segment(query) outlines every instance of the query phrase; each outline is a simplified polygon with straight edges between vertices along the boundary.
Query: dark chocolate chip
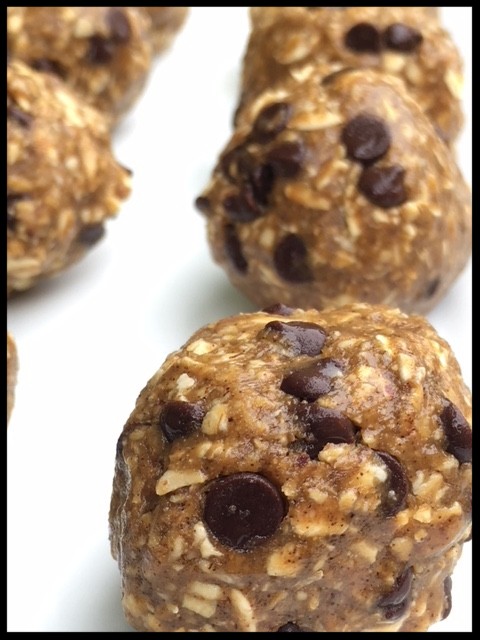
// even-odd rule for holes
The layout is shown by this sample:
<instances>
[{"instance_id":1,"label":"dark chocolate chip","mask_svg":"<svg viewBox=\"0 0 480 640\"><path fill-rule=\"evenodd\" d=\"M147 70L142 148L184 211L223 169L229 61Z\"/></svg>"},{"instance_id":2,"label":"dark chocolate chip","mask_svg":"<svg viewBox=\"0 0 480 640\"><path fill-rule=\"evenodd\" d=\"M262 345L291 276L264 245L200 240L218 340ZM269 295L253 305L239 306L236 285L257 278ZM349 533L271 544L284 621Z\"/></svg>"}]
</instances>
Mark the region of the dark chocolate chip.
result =
<instances>
[{"instance_id":1,"label":"dark chocolate chip","mask_svg":"<svg viewBox=\"0 0 480 640\"><path fill-rule=\"evenodd\" d=\"M262 331L262 336L272 338L288 345L292 350L294 355L301 355L316 356L320 354L326 339L326 333L323 328L318 325L313 323L300 321L290 322L272 321L267 324Z\"/></svg>"},{"instance_id":2,"label":"dark chocolate chip","mask_svg":"<svg viewBox=\"0 0 480 640\"><path fill-rule=\"evenodd\" d=\"M272 305L271 305L262 309L263 312L268 313L274 315L288 316L293 315L294 309L285 305L281 303L277 303Z\"/></svg>"},{"instance_id":3,"label":"dark chocolate chip","mask_svg":"<svg viewBox=\"0 0 480 640\"><path fill-rule=\"evenodd\" d=\"M452 606L452 580L450 576L445 578L443 585L444 589L444 606L442 614L442 620L448 617L451 612Z\"/></svg>"},{"instance_id":4,"label":"dark chocolate chip","mask_svg":"<svg viewBox=\"0 0 480 640\"><path fill-rule=\"evenodd\" d=\"M358 188L371 203L382 208L387 208L399 206L407 200L407 194L404 182L405 173L405 169L398 165L387 166L379 167L374 165L364 168L361 174L358 184Z\"/></svg>"},{"instance_id":5,"label":"dark chocolate chip","mask_svg":"<svg viewBox=\"0 0 480 640\"><path fill-rule=\"evenodd\" d=\"M42 72L51 74L59 77L63 79L67 76L64 68L58 61L50 59L46 59L45 58L33 60L29 65L36 70Z\"/></svg>"},{"instance_id":6,"label":"dark chocolate chip","mask_svg":"<svg viewBox=\"0 0 480 640\"><path fill-rule=\"evenodd\" d=\"M100 66L109 63L115 54L116 44L113 40L99 35L95 35L91 37L90 36L88 49L86 55L86 62L94 66Z\"/></svg>"},{"instance_id":7,"label":"dark chocolate chip","mask_svg":"<svg viewBox=\"0 0 480 640\"><path fill-rule=\"evenodd\" d=\"M260 545L264 543L275 534L286 514L286 504L283 496L279 489L269 480L263 476L255 473L236 473L231 475L218 478L210 483L207 488L203 516L206 524L212 533L219 541L227 546L239 551L247 550Z\"/></svg>"},{"instance_id":8,"label":"dark chocolate chip","mask_svg":"<svg viewBox=\"0 0 480 640\"><path fill-rule=\"evenodd\" d=\"M248 182L252 190L253 196L258 204L265 207L268 203L269 196L273 187L275 177L273 167L269 164L262 164L254 167L250 172L248 176Z\"/></svg>"},{"instance_id":9,"label":"dark chocolate chip","mask_svg":"<svg viewBox=\"0 0 480 640\"><path fill-rule=\"evenodd\" d=\"M346 147L348 156L352 159L364 163L368 163L379 159L388 151L391 141L390 131L385 122L381 119L375 116L368 114L361 114L350 121L343 130L342 135L342 141Z\"/></svg>"},{"instance_id":10,"label":"dark chocolate chip","mask_svg":"<svg viewBox=\"0 0 480 640\"><path fill-rule=\"evenodd\" d=\"M425 293L425 297L428 299L434 296L437 292L439 288L441 281L439 277L437 277L428 283Z\"/></svg>"},{"instance_id":11,"label":"dark chocolate chip","mask_svg":"<svg viewBox=\"0 0 480 640\"><path fill-rule=\"evenodd\" d=\"M200 429L205 413L203 406L198 403L192 403L184 401L170 401L165 404L161 412L159 420L159 425L168 442L172 442L178 438L187 436Z\"/></svg>"},{"instance_id":12,"label":"dark chocolate chip","mask_svg":"<svg viewBox=\"0 0 480 640\"><path fill-rule=\"evenodd\" d=\"M303 629L293 622L287 622L287 623L283 625L278 628L277 632L305 632L307 631Z\"/></svg>"},{"instance_id":13,"label":"dark chocolate chip","mask_svg":"<svg viewBox=\"0 0 480 640\"><path fill-rule=\"evenodd\" d=\"M200 196L196 198L195 203L196 208L202 213L208 216L209 215L211 214L211 205L210 201L207 197L203 196Z\"/></svg>"},{"instance_id":14,"label":"dark chocolate chip","mask_svg":"<svg viewBox=\"0 0 480 640\"><path fill-rule=\"evenodd\" d=\"M345 37L345 45L352 50L359 53L378 53L381 48L381 35L374 25L365 22L363 23L359 23L351 28L347 33Z\"/></svg>"},{"instance_id":15,"label":"dark chocolate chip","mask_svg":"<svg viewBox=\"0 0 480 640\"><path fill-rule=\"evenodd\" d=\"M273 258L275 267L279 275L285 280L291 282L307 282L313 280L313 275L310 267L308 263L308 256L306 247L302 239L297 234L290 234L281 239L275 249Z\"/></svg>"},{"instance_id":16,"label":"dark chocolate chip","mask_svg":"<svg viewBox=\"0 0 480 640\"><path fill-rule=\"evenodd\" d=\"M386 30L384 35L385 45L389 48L397 51L406 52L411 52L418 48L423 40L422 34L417 30L407 25L400 23L396 23L389 26Z\"/></svg>"},{"instance_id":17,"label":"dark chocolate chip","mask_svg":"<svg viewBox=\"0 0 480 640\"><path fill-rule=\"evenodd\" d=\"M382 610L385 618L389 620L397 619L403 615L410 604L413 579L413 571L412 567L407 567L397 579L392 589L379 600L378 605Z\"/></svg>"},{"instance_id":18,"label":"dark chocolate chip","mask_svg":"<svg viewBox=\"0 0 480 640\"><path fill-rule=\"evenodd\" d=\"M407 475L403 466L396 458L385 452L378 451L376 452L387 467L389 474L387 482L387 492L382 504L382 512L387 517L394 516L405 507L408 494L409 487Z\"/></svg>"},{"instance_id":19,"label":"dark chocolate chip","mask_svg":"<svg viewBox=\"0 0 480 640\"><path fill-rule=\"evenodd\" d=\"M309 402L315 401L318 397L327 393L331 390L334 379L340 375L341 369L338 362L329 358L325 358L305 367L296 370L292 372L284 377L280 386L281 390L288 394Z\"/></svg>"},{"instance_id":20,"label":"dark chocolate chip","mask_svg":"<svg viewBox=\"0 0 480 640\"><path fill-rule=\"evenodd\" d=\"M244 188L243 191L237 194L232 194L226 197L222 203L227 216L232 221L242 223L250 222L256 219L262 215L262 211L255 200L252 191L248 188Z\"/></svg>"},{"instance_id":21,"label":"dark chocolate chip","mask_svg":"<svg viewBox=\"0 0 480 640\"><path fill-rule=\"evenodd\" d=\"M117 44L121 45L125 44L131 39L132 31L130 23L122 8L116 7L111 7L108 12L107 17L107 22L110 32L112 40Z\"/></svg>"},{"instance_id":22,"label":"dark chocolate chip","mask_svg":"<svg viewBox=\"0 0 480 640\"><path fill-rule=\"evenodd\" d=\"M266 154L266 160L273 169L275 176L293 178L301 171L305 155L305 149L303 145L300 141L286 141L276 145Z\"/></svg>"},{"instance_id":23,"label":"dark chocolate chip","mask_svg":"<svg viewBox=\"0 0 480 640\"><path fill-rule=\"evenodd\" d=\"M248 264L244 256L240 240L238 236L234 224L226 224L224 230L224 245L226 254L235 268L242 273L246 273L248 268Z\"/></svg>"},{"instance_id":24,"label":"dark chocolate chip","mask_svg":"<svg viewBox=\"0 0 480 640\"><path fill-rule=\"evenodd\" d=\"M464 417L456 406L452 402L445 400L443 409L440 414L440 419L444 432L446 440L446 451L451 454L461 463L472 462L472 430Z\"/></svg>"},{"instance_id":25,"label":"dark chocolate chip","mask_svg":"<svg viewBox=\"0 0 480 640\"><path fill-rule=\"evenodd\" d=\"M220 167L223 173L228 180L236 185L247 173L248 176L254 165L254 159L243 145L238 145L224 154L220 160Z\"/></svg>"},{"instance_id":26,"label":"dark chocolate chip","mask_svg":"<svg viewBox=\"0 0 480 640\"><path fill-rule=\"evenodd\" d=\"M33 118L30 114L25 112L21 108L14 104L7 105L7 117L14 121L18 124L23 128L29 128L32 122Z\"/></svg>"},{"instance_id":27,"label":"dark chocolate chip","mask_svg":"<svg viewBox=\"0 0 480 640\"><path fill-rule=\"evenodd\" d=\"M77 238L78 242L82 244L91 246L97 243L105 234L105 229L103 223L95 223L93 224L85 225L79 232Z\"/></svg>"},{"instance_id":28,"label":"dark chocolate chip","mask_svg":"<svg viewBox=\"0 0 480 640\"><path fill-rule=\"evenodd\" d=\"M267 142L275 138L279 133L285 129L292 115L293 109L288 103L274 103L263 108L257 117L253 125L252 136L261 143Z\"/></svg>"},{"instance_id":29,"label":"dark chocolate chip","mask_svg":"<svg viewBox=\"0 0 480 640\"><path fill-rule=\"evenodd\" d=\"M17 202L25 199L29 197L28 195L24 194L13 193L9 193L7 196L7 228L11 230L15 230L16 225L16 221L15 210Z\"/></svg>"},{"instance_id":30,"label":"dark chocolate chip","mask_svg":"<svg viewBox=\"0 0 480 640\"><path fill-rule=\"evenodd\" d=\"M306 433L304 450L308 453L309 457L313 460L318 459L318 453L329 443L337 444L342 443L351 443L355 442L356 429L352 421L335 409L329 409L316 405L300 405L297 410L297 415Z\"/></svg>"}]
</instances>

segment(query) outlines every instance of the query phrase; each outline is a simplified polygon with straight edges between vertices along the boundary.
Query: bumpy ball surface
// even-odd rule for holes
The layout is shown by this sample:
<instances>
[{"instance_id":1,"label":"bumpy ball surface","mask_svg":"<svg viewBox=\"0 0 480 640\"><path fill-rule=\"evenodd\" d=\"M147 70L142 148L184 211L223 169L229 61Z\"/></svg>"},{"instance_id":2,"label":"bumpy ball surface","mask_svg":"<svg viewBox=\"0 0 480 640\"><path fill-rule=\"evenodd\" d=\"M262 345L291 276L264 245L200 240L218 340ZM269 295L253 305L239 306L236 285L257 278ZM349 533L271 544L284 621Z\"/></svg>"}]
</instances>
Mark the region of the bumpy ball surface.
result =
<instances>
[{"instance_id":1,"label":"bumpy ball surface","mask_svg":"<svg viewBox=\"0 0 480 640\"><path fill-rule=\"evenodd\" d=\"M137 630L162 632L391 631L423 631L448 613L452 572L471 527L471 398L451 349L425 320L384 307L358 304L324 312L295 310L280 304L267 311L228 318L200 329L180 350L170 355L144 388L118 442L110 515L112 553L119 563L123 582L123 606L127 619Z\"/></svg>"}]
</instances>

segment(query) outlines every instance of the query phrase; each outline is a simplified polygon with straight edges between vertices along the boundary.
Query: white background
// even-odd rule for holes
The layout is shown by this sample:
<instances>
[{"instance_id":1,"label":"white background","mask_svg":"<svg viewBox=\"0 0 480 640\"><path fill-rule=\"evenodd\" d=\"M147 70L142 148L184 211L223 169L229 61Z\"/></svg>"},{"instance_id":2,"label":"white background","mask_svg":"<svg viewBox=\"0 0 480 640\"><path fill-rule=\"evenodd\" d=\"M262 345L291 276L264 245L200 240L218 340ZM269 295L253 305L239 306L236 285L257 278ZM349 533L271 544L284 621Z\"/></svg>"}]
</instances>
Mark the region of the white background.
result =
<instances>
[{"instance_id":1,"label":"white background","mask_svg":"<svg viewBox=\"0 0 480 640\"><path fill-rule=\"evenodd\" d=\"M145 94L114 136L116 158L134 171L133 193L114 222L109 223L107 237L84 261L60 277L8 302L8 327L16 339L21 363L15 405L8 432L8 631L129 631L121 611L119 573L109 553L107 523L116 441L141 389L169 353L178 348L203 324L254 307L230 285L222 270L211 261L206 241L204 221L191 204L206 183L219 151L229 138L241 60L248 33L246 8L194 8L171 50L156 61ZM469 266L444 300L428 318L451 345L461 365L465 381L471 387L471 270ZM465 109L467 120L457 153L467 180L471 182L471 8L443 8L443 19L463 53L466 65ZM471 544L467 544L453 576L453 611L448 619L436 625L431 631L471 631Z\"/></svg>"}]
</instances>

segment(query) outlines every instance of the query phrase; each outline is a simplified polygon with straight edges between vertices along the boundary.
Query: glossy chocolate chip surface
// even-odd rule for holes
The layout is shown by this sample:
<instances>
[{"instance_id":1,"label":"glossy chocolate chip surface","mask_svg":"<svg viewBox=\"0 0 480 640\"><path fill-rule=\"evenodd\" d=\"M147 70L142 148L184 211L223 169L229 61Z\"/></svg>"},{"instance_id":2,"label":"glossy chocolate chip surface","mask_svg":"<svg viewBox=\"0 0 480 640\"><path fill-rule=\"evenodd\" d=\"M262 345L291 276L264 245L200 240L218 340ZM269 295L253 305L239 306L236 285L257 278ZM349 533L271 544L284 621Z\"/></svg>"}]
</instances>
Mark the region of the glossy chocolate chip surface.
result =
<instances>
[{"instance_id":1,"label":"glossy chocolate chip surface","mask_svg":"<svg viewBox=\"0 0 480 640\"><path fill-rule=\"evenodd\" d=\"M361 114L347 123L342 133L342 142L346 147L348 156L352 159L357 161L366 163L374 161L385 155L389 148L391 141L391 137L389 129L387 125L381 118L368 114Z\"/></svg>"},{"instance_id":2,"label":"glossy chocolate chip surface","mask_svg":"<svg viewBox=\"0 0 480 640\"><path fill-rule=\"evenodd\" d=\"M389 476L387 482L387 492L382 505L382 511L385 516L390 517L395 515L405 507L408 495L409 485L407 475L403 466L395 457L385 452L377 451L377 453L387 467Z\"/></svg>"},{"instance_id":3,"label":"glossy chocolate chip surface","mask_svg":"<svg viewBox=\"0 0 480 640\"><path fill-rule=\"evenodd\" d=\"M256 119L253 126L252 135L255 140L263 143L272 140L281 132L285 129L292 115L293 111L292 107L287 103L274 103L261 110Z\"/></svg>"},{"instance_id":4,"label":"glossy chocolate chip surface","mask_svg":"<svg viewBox=\"0 0 480 640\"><path fill-rule=\"evenodd\" d=\"M359 180L358 187L364 196L373 204L382 208L389 208L402 205L407 199L407 194L404 182L405 174L405 169L399 165L386 166L380 167L375 165L367 167L363 170Z\"/></svg>"},{"instance_id":5,"label":"glossy chocolate chip surface","mask_svg":"<svg viewBox=\"0 0 480 640\"><path fill-rule=\"evenodd\" d=\"M286 504L283 496L279 489L269 480L260 474L244 472L221 477L211 482L206 489L206 493L203 514L204 521L214 536L223 544L237 551L244 551L263 544L269 540L277 531L286 513Z\"/></svg>"},{"instance_id":6,"label":"glossy chocolate chip surface","mask_svg":"<svg viewBox=\"0 0 480 640\"><path fill-rule=\"evenodd\" d=\"M392 589L382 597L377 605L382 609L384 617L388 620L393 620L402 616L406 611L410 603L413 580L414 575L412 567L407 567L397 579Z\"/></svg>"},{"instance_id":7,"label":"glossy chocolate chip surface","mask_svg":"<svg viewBox=\"0 0 480 640\"><path fill-rule=\"evenodd\" d=\"M253 221L262 215L262 212L258 206L251 190L246 188L239 193L228 195L223 202L223 207L228 218L233 222L245 223Z\"/></svg>"},{"instance_id":8,"label":"glossy chocolate chip surface","mask_svg":"<svg viewBox=\"0 0 480 640\"><path fill-rule=\"evenodd\" d=\"M446 442L446 451L451 454L461 463L472 462L472 430L464 417L456 406L451 402L446 399L445 405L440 414L440 420L444 431Z\"/></svg>"},{"instance_id":9,"label":"glossy chocolate chip surface","mask_svg":"<svg viewBox=\"0 0 480 640\"><path fill-rule=\"evenodd\" d=\"M297 321L293 322L272 321L265 326L263 331L263 335L278 341L289 346L292 350L293 355L304 355L315 356L320 354L326 339L326 333L323 328L314 323Z\"/></svg>"},{"instance_id":10,"label":"glossy chocolate chip surface","mask_svg":"<svg viewBox=\"0 0 480 640\"><path fill-rule=\"evenodd\" d=\"M313 402L319 397L329 392L332 387L335 378L341 374L341 368L338 362L330 358L324 358L312 364L294 371L286 375L283 379L280 387L282 391L299 399Z\"/></svg>"},{"instance_id":11,"label":"glossy chocolate chip surface","mask_svg":"<svg viewBox=\"0 0 480 640\"><path fill-rule=\"evenodd\" d=\"M293 622L287 622L287 623L278 628L277 632L305 632L307 631L303 629Z\"/></svg>"},{"instance_id":12,"label":"glossy chocolate chip surface","mask_svg":"<svg viewBox=\"0 0 480 640\"><path fill-rule=\"evenodd\" d=\"M271 314L284 316L288 316L293 315L294 309L288 306L281 303L276 303L262 309L263 312Z\"/></svg>"},{"instance_id":13,"label":"glossy chocolate chip surface","mask_svg":"<svg viewBox=\"0 0 480 640\"><path fill-rule=\"evenodd\" d=\"M452 578L449 576L447 576L444 581L444 608L442 614L442 620L448 617L451 612L452 606Z\"/></svg>"},{"instance_id":14,"label":"glossy chocolate chip surface","mask_svg":"<svg viewBox=\"0 0 480 640\"><path fill-rule=\"evenodd\" d=\"M386 30L384 36L385 46L390 49L402 52L413 52L419 47L423 40L422 34L417 30L407 25L400 23L396 23L389 26Z\"/></svg>"},{"instance_id":15,"label":"glossy chocolate chip surface","mask_svg":"<svg viewBox=\"0 0 480 640\"><path fill-rule=\"evenodd\" d=\"M205 413L205 409L201 404L182 401L169 401L163 408L159 420L159 425L167 440L171 443L178 438L187 436L198 430L201 426Z\"/></svg>"},{"instance_id":16,"label":"glossy chocolate chip surface","mask_svg":"<svg viewBox=\"0 0 480 640\"><path fill-rule=\"evenodd\" d=\"M306 435L304 442L305 450L311 459L317 459L319 452L329 443L335 444L355 442L356 428L352 421L337 410L325 408L317 405L301 405L297 411L297 415Z\"/></svg>"},{"instance_id":17,"label":"glossy chocolate chip surface","mask_svg":"<svg viewBox=\"0 0 480 640\"><path fill-rule=\"evenodd\" d=\"M299 141L287 141L275 145L267 154L266 159L269 164L272 168L275 175L281 177L286 177L291 178L296 176L301 171L305 156L305 150L303 144Z\"/></svg>"}]
</instances>

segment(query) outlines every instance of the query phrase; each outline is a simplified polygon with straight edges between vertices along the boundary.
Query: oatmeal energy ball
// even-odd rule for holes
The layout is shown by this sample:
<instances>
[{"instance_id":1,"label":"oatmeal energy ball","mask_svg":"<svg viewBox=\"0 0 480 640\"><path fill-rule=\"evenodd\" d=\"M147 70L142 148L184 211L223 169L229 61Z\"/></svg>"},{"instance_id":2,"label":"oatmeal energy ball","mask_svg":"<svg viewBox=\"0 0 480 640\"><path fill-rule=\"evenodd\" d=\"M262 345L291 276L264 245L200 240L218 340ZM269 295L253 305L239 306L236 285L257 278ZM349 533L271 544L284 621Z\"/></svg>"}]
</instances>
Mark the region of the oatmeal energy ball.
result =
<instances>
[{"instance_id":1,"label":"oatmeal energy ball","mask_svg":"<svg viewBox=\"0 0 480 640\"><path fill-rule=\"evenodd\" d=\"M236 129L213 172L212 179L196 203L207 219L209 243L215 260L225 269L232 282L260 307L282 300L292 306L320 308L360 301L389 304L407 311L427 312L443 297L465 265L471 252L471 195L449 150L398 78L373 70L343 70L324 78L322 84L315 77L291 88L270 89L259 95L242 114L243 124Z\"/></svg>"},{"instance_id":2,"label":"oatmeal energy ball","mask_svg":"<svg viewBox=\"0 0 480 640\"><path fill-rule=\"evenodd\" d=\"M145 14L132 7L8 7L7 20L7 44L10 55L23 61L39 71L51 73L63 79L91 105L99 109L115 122L133 105L143 90L151 64L152 46L149 35L151 23Z\"/></svg>"},{"instance_id":3,"label":"oatmeal energy ball","mask_svg":"<svg viewBox=\"0 0 480 640\"><path fill-rule=\"evenodd\" d=\"M52 75L38 72L18 61L12 61L7 67L7 288L9 293L29 288L42 279L56 274L78 260L103 236L105 220L115 215L122 200L130 194L130 172L118 164L112 156L109 131L106 119L98 112L88 106L60 80Z\"/></svg>"},{"instance_id":4,"label":"oatmeal energy ball","mask_svg":"<svg viewBox=\"0 0 480 640\"><path fill-rule=\"evenodd\" d=\"M447 141L453 141L459 132L463 121L460 102L463 78L461 58L450 36L443 28L430 7L356 7L338 8L294 7L252 7L250 11L252 29L244 61L240 110L261 92L274 86L289 87L302 82L310 76L322 76L342 68L370 67L396 75L403 80L410 94L435 125L438 133Z\"/></svg>"},{"instance_id":5,"label":"oatmeal energy ball","mask_svg":"<svg viewBox=\"0 0 480 640\"><path fill-rule=\"evenodd\" d=\"M184 23L188 14L189 7L140 7L149 15L152 24L151 33L151 39L155 53L160 53L169 47L173 39Z\"/></svg>"},{"instance_id":6,"label":"oatmeal energy ball","mask_svg":"<svg viewBox=\"0 0 480 640\"><path fill-rule=\"evenodd\" d=\"M18 360L16 346L13 338L7 331L7 426L14 404L14 400L15 388L17 380L18 364Z\"/></svg>"},{"instance_id":7,"label":"oatmeal energy ball","mask_svg":"<svg viewBox=\"0 0 480 640\"><path fill-rule=\"evenodd\" d=\"M122 575L124 613L132 626L141 631L163 632L392 631L424 631L450 613L452 572L471 529L471 397L450 348L425 319L382 306L359 304L325 312L303 311L278 305L264 311L227 318L202 328L178 351L170 355L143 390L118 442L110 515L111 545Z\"/></svg>"}]
</instances>

